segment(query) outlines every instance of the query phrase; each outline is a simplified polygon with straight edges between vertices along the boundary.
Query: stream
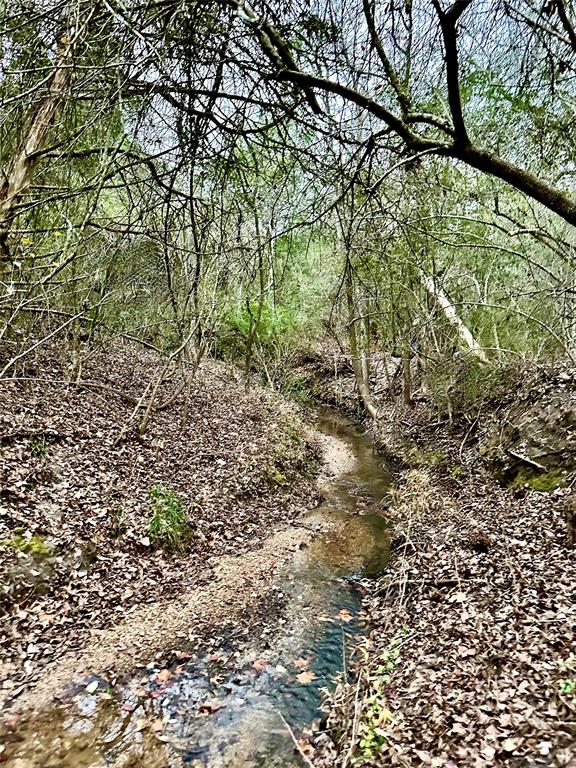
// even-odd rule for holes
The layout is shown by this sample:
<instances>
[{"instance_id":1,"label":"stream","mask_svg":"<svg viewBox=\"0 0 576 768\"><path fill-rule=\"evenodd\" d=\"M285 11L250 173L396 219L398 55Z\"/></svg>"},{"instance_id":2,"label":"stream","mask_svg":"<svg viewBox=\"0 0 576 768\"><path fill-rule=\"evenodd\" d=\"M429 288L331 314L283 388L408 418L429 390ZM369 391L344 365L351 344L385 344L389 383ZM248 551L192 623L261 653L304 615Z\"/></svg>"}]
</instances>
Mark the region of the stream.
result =
<instances>
[{"instance_id":1,"label":"stream","mask_svg":"<svg viewBox=\"0 0 576 768\"><path fill-rule=\"evenodd\" d=\"M345 672L355 638L365 630L361 613L362 580L378 575L389 560L389 539L381 503L389 493L390 477L373 454L370 441L338 413L322 410L317 426L320 432L341 439L353 452L356 462L353 470L322 485L323 502L312 514L327 516L336 524L298 551L283 565L269 594L264 599L265 610L251 623L219 627L207 647L182 656L171 668L151 662L142 673L111 688L104 678L94 678L99 692L90 691L90 685L75 694L69 704L42 717L24 736L6 764L12 768L103 768L108 765L153 768L184 765L193 768L296 768L307 764L296 748L294 739L320 720L323 691ZM306 516L299 523L307 525Z\"/></svg>"}]
</instances>

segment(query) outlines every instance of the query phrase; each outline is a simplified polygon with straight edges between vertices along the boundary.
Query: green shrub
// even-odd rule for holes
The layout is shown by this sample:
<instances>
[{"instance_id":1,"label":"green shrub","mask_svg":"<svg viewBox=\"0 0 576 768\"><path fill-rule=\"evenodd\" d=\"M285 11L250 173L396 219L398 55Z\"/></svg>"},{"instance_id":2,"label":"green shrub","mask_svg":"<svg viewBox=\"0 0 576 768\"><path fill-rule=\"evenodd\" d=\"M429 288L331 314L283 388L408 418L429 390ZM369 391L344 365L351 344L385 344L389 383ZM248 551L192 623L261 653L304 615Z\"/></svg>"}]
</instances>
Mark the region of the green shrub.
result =
<instances>
[{"instance_id":1,"label":"green shrub","mask_svg":"<svg viewBox=\"0 0 576 768\"><path fill-rule=\"evenodd\" d=\"M192 533L186 513L180 501L175 493L162 485L153 485L149 493L152 503L153 514L148 527L149 537L153 545L173 550L182 550Z\"/></svg>"}]
</instances>

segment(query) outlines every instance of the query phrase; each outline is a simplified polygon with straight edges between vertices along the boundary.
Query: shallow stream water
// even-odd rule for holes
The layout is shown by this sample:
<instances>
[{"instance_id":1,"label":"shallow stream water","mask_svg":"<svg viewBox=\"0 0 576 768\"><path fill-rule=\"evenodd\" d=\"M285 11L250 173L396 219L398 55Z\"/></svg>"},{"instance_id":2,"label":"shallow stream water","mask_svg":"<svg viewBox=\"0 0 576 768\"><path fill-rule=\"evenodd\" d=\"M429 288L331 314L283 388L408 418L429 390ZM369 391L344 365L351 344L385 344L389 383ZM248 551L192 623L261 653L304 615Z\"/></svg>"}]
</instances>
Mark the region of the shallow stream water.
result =
<instances>
[{"instance_id":1,"label":"shallow stream water","mask_svg":"<svg viewBox=\"0 0 576 768\"><path fill-rule=\"evenodd\" d=\"M102 768L107 765L152 767L184 765L196 768L294 768L305 764L293 741L303 729L321 717L322 690L332 685L338 675L344 674L355 636L365 629L360 611L362 579L375 577L388 562L389 540L381 505L389 490L389 476L373 454L369 440L338 414L322 413L317 429L347 443L357 462L349 473L323 485L324 500L317 512L338 522L331 530L316 537L285 564L265 601L270 610L239 632L235 626L221 627L204 652L183 658L171 668L159 670L152 662L146 671L103 696L80 691L66 708L39 721L36 729L28 733L6 764L12 768ZM99 692L106 689L106 680L99 679Z\"/></svg>"}]
</instances>

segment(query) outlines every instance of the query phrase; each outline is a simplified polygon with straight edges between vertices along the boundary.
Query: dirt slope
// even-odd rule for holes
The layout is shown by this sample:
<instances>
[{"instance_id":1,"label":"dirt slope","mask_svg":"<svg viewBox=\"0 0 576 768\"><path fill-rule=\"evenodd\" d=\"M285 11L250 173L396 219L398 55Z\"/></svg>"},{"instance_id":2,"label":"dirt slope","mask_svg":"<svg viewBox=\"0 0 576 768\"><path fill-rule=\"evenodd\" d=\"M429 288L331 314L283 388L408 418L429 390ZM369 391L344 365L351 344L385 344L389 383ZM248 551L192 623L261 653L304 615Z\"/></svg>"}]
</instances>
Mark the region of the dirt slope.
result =
<instances>
[{"instance_id":1,"label":"dirt slope","mask_svg":"<svg viewBox=\"0 0 576 768\"><path fill-rule=\"evenodd\" d=\"M140 438L130 417L147 383L161 368L156 354L119 343L93 356L81 375L87 387L67 384L65 365L56 352L29 362L18 381L0 383L0 697L6 705L34 685L45 667L58 661L62 654L82 648L90 634L129 619L136 607L155 601L167 602L186 591L212 582L214 557L253 551L266 538L314 504L316 493L311 471L315 466L315 454L296 412L259 388L247 395L231 369L213 362L203 366L192 386L185 425L183 421L184 397L178 376L167 376L159 390L158 404L175 399L171 406L155 413L145 434ZM175 494L186 513L191 533L182 552L171 552L152 544L149 526L154 507L149 490L159 484Z\"/></svg>"}]
</instances>

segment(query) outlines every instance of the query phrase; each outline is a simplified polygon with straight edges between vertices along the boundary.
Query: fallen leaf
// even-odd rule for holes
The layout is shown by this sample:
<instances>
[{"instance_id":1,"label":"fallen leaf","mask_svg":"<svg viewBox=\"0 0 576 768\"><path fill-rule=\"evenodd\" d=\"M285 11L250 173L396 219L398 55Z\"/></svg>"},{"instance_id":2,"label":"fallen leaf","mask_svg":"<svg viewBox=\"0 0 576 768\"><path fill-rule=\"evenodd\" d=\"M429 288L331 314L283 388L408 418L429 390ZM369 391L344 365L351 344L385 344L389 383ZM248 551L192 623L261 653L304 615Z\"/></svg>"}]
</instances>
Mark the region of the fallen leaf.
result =
<instances>
[{"instance_id":1,"label":"fallen leaf","mask_svg":"<svg viewBox=\"0 0 576 768\"><path fill-rule=\"evenodd\" d=\"M503 741L502 745L502 749L507 752L511 752L518 748L522 742L522 738L508 738Z\"/></svg>"},{"instance_id":2,"label":"fallen leaf","mask_svg":"<svg viewBox=\"0 0 576 768\"><path fill-rule=\"evenodd\" d=\"M302 684L307 684L317 679L317 675L310 671L304 671L296 676L296 679Z\"/></svg>"},{"instance_id":3,"label":"fallen leaf","mask_svg":"<svg viewBox=\"0 0 576 768\"><path fill-rule=\"evenodd\" d=\"M222 707L222 703L216 699L212 699L206 701L202 703L199 709L201 713L209 714L213 713L217 711Z\"/></svg>"},{"instance_id":4,"label":"fallen leaf","mask_svg":"<svg viewBox=\"0 0 576 768\"><path fill-rule=\"evenodd\" d=\"M172 671L168 669L164 669L155 674L155 680L162 684L167 683L171 679L172 675Z\"/></svg>"}]
</instances>

